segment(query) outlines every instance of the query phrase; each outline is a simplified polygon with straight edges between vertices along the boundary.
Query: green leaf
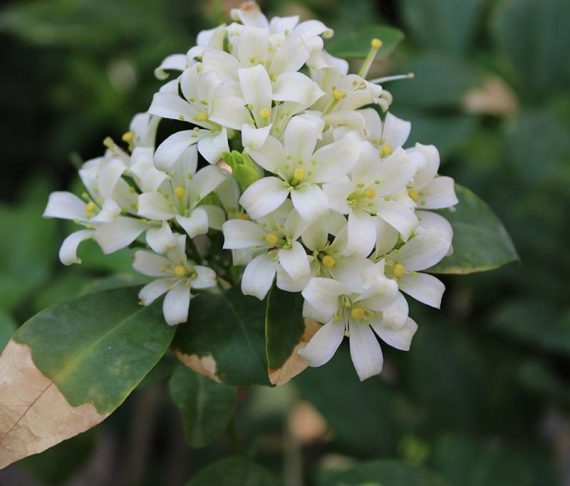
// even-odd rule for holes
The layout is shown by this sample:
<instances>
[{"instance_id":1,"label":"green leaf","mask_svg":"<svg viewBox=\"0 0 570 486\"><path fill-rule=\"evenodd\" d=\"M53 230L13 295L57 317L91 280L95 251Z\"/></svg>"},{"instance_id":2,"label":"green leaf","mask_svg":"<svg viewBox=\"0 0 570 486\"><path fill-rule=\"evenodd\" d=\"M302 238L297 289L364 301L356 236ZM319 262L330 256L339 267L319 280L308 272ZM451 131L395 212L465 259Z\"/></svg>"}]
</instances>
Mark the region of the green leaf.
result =
<instances>
[{"instance_id":1,"label":"green leaf","mask_svg":"<svg viewBox=\"0 0 570 486\"><path fill-rule=\"evenodd\" d=\"M174 403L181 412L185 435L191 447L202 447L210 443L225 431L231 420L235 407L235 389L226 385L217 383L190 370L179 362L175 368L169 384L170 394Z\"/></svg>"},{"instance_id":2,"label":"green leaf","mask_svg":"<svg viewBox=\"0 0 570 486\"><path fill-rule=\"evenodd\" d=\"M293 383L298 389L302 397L313 405L323 417L333 432L335 439L340 445L360 454L389 453L402 432L402 422L407 423L414 419L408 416L410 408L406 402L398 400L394 392L378 378L373 378L361 383L353 367L347 347L341 346L330 362L319 368L310 368L294 379Z\"/></svg>"},{"instance_id":3,"label":"green leaf","mask_svg":"<svg viewBox=\"0 0 570 486\"><path fill-rule=\"evenodd\" d=\"M304 319L302 315L303 299L299 293L285 292L274 286L268 297L265 321L266 349L268 364L268 371L270 380L273 384L280 385L287 383L290 379L300 373L307 367L307 363L297 355L297 350L309 341L319 328L319 324L314 321Z\"/></svg>"},{"instance_id":4,"label":"green leaf","mask_svg":"<svg viewBox=\"0 0 570 486\"><path fill-rule=\"evenodd\" d=\"M341 34L337 33L333 38L326 43L325 47L327 51L336 56L347 59L365 59L371 48L371 40L378 37L383 43L375 58L380 59L389 55L405 37L403 33L399 30L391 27L374 25L361 28L357 30L346 31Z\"/></svg>"},{"instance_id":5,"label":"green leaf","mask_svg":"<svg viewBox=\"0 0 570 486\"><path fill-rule=\"evenodd\" d=\"M10 339L12 335L16 331L17 327L16 323L12 317L4 310L0 309L0 353Z\"/></svg>"},{"instance_id":6,"label":"green leaf","mask_svg":"<svg viewBox=\"0 0 570 486\"><path fill-rule=\"evenodd\" d=\"M188 486L210 486L214 485L219 486L277 486L281 484L269 471L245 457L236 456L221 460L201 470L188 484Z\"/></svg>"},{"instance_id":7,"label":"green leaf","mask_svg":"<svg viewBox=\"0 0 570 486\"><path fill-rule=\"evenodd\" d=\"M465 53L471 42L480 14L483 13L484 0L403 0L399 3L405 21L418 44L424 47L445 51L454 54Z\"/></svg>"},{"instance_id":8,"label":"green leaf","mask_svg":"<svg viewBox=\"0 0 570 486\"><path fill-rule=\"evenodd\" d=\"M36 453L92 427L100 422L120 405L166 352L174 334L174 329L164 323L160 306L141 307L138 303L137 289L130 288L91 294L70 302L62 303L45 310L32 318L19 329L6 347L0 359L0 375L5 386L0 388L0 410L20 410L7 415L8 419L0 424L0 450L9 451L0 455L0 467L28 455Z\"/></svg>"},{"instance_id":9,"label":"green leaf","mask_svg":"<svg viewBox=\"0 0 570 486\"><path fill-rule=\"evenodd\" d=\"M399 68L399 72L412 72L416 75L413 79L390 83L389 88L394 97L393 109L397 111L403 107L410 108L456 108L460 107L466 94L481 83L481 77L471 64L462 60L436 53L430 53L413 58Z\"/></svg>"},{"instance_id":10,"label":"green leaf","mask_svg":"<svg viewBox=\"0 0 570 486\"><path fill-rule=\"evenodd\" d=\"M446 486L449 484L434 473L428 471L424 469L399 461L383 460L379 460L360 464L344 471L338 471L326 470L321 472L319 477L318 486L408 486Z\"/></svg>"},{"instance_id":11,"label":"green leaf","mask_svg":"<svg viewBox=\"0 0 570 486\"><path fill-rule=\"evenodd\" d=\"M463 186L456 185L456 190L459 201L458 205L453 209L439 211L442 215L448 219L454 229L453 248L453 254L447 257L437 265L429 270L430 273L453 274L464 274L492 270L519 259L515 248L506 230L498 218L488 206L472 192Z\"/></svg>"},{"instance_id":12,"label":"green leaf","mask_svg":"<svg viewBox=\"0 0 570 486\"><path fill-rule=\"evenodd\" d=\"M504 0L499 2L494 25L494 31L500 46L517 72L519 81L530 89L534 95L544 98L559 92L564 92L570 82L570 63L564 61L568 56L570 49L570 31L568 27L570 20L570 3L566 0Z\"/></svg>"},{"instance_id":13,"label":"green leaf","mask_svg":"<svg viewBox=\"0 0 570 486\"><path fill-rule=\"evenodd\" d=\"M265 347L264 325L265 317L265 304L257 299L243 295L239 289L230 289L223 291L203 293L193 300L189 321L186 325L179 326L173 347L179 359L185 364L199 373L204 374L213 379L229 385L239 386L246 385L269 385Z\"/></svg>"}]
</instances>

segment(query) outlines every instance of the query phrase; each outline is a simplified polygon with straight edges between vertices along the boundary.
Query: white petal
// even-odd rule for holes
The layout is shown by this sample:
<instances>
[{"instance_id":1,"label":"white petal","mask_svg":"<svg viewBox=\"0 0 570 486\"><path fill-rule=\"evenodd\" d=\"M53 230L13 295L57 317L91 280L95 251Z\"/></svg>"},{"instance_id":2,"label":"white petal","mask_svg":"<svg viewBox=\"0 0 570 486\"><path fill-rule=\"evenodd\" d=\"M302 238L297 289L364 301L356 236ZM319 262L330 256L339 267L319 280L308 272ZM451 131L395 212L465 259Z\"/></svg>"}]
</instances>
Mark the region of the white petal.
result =
<instances>
[{"instance_id":1,"label":"white petal","mask_svg":"<svg viewBox=\"0 0 570 486\"><path fill-rule=\"evenodd\" d=\"M273 283L277 268L277 263L268 254L262 254L253 259L247 266L242 277L242 293L245 295L251 295L261 300L265 298Z\"/></svg>"},{"instance_id":2,"label":"white petal","mask_svg":"<svg viewBox=\"0 0 570 486\"><path fill-rule=\"evenodd\" d=\"M407 271L421 271L432 267L444 258L447 254L451 246L451 242L446 235L434 230L421 231L401 248L393 254L393 258L404 266Z\"/></svg>"},{"instance_id":3,"label":"white petal","mask_svg":"<svg viewBox=\"0 0 570 486\"><path fill-rule=\"evenodd\" d=\"M397 230L380 218L375 218L377 236L376 240L375 255L380 256L384 255L395 248L398 241L399 235Z\"/></svg>"},{"instance_id":4,"label":"white petal","mask_svg":"<svg viewBox=\"0 0 570 486\"><path fill-rule=\"evenodd\" d=\"M224 51L212 49L206 49L202 55L202 62L203 72L213 71L224 76L229 79L233 80L237 80L240 65L236 58Z\"/></svg>"},{"instance_id":5,"label":"white petal","mask_svg":"<svg viewBox=\"0 0 570 486\"><path fill-rule=\"evenodd\" d=\"M183 121L194 122L194 117L197 112L191 105L176 94L171 93L157 92L154 96L148 111L152 114L160 117Z\"/></svg>"},{"instance_id":6,"label":"white petal","mask_svg":"<svg viewBox=\"0 0 570 486\"><path fill-rule=\"evenodd\" d=\"M405 351L409 351L412 339L418 328L417 324L410 318L408 318L403 326L397 329L382 326L381 324L372 324L373 329L384 342L397 349Z\"/></svg>"},{"instance_id":7,"label":"white petal","mask_svg":"<svg viewBox=\"0 0 570 486\"><path fill-rule=\"evenodd\" d=\"M217 98L213 103L210 115L210 120L227 128L238 130L249 121L250 115L244 104L244 100L235 96L228 96L230 97Z\"/></svg>"},{"instance_id":8,"label":"white petal","mask_svg":"<svg viewBox=\"0 0 570 486\"><path fill-rule=\"evenodd\" d=\"M441 176L436 178L421 191L421 196L420 203L421 207L428 209L440 209L454 206L459 202L455 193L455 184L453 178Z\"/></svg>"},{"instance_id":9,"label":"white petal","mask_svg":"<svg viewBox=\"0 0 570 486\"><path fill-rule=\"evenodd\" d=\"M188 320L188 316L190 303L190 288L180 282L166 294L163 305L163 311L166 322L170 325L175 325L186 322Z\"/></svg>"},{"instance_id":10,"label":"white petal","mask_svg":"<svg viewBox=\"0 0 570 486\"><path fill-rule=\"evenodd\" d=\"M313 155L316 162L314 169L315 175L313 179L317 182L325 183L335 181L348 173L356 163L360 154L361 146L361 139L355 130L344 136L341 140L321 148Z\"/></svg>"},{"instance_id":11,"label":"white petal","mask_svg":"<svg viewBox=\"0 0 570 486\"><path fill-rule=\"evenodd\" d=\"M282 249L278 250L278 255L279 263L294 281L303 282L308 281L310 270L308 257L304 248L299 242L295 241L290 249Z\"/></svg>"},{"instance_id":12,"label":"white petal","mask_svg":"<svg viewBox=\"0 0 570 486\"><path fill-rule=\"evenodd\" d=\"M273 17L270 21L270 32L277 32L286 34L291 32L299 22L299 16L295 15L296 16L282 17Z\"/></svg>"},{"instance_id":13,"label":"white petal","mask_svg":"<svg viewBox=\"0 0 570 486\"><path fill-rule=\"evenodd\" d=\"M169 269L171 265L170 261L164 257L147 251L137 251L134 256L133 267L135 270L144 275L155 277L163 277L166 275L171 275Z\"/></svg>"},{"instance_id":14,"label":"white petal","mask_svg":"<svg viewBox=\"0 0 570 486\"><path fill-rule=\"evenodd\" d=\"M151 219L162 221L168 220L174 217L175 213L165 198L159 193L154 192L152 193L145 193L140 195L138 199L138 215Z\"/></svg>"},{"instance_id":15,"label":"white petal","mask_svg":"<svg viewBox=\"0 0 570 486\"><path fill-rule=\"evenodd\" d=\"M191 281L192 288L201 289L213 287L217 285L217 278L216 274L213 270L209 268L204 266L196 265L194 268L196 272L196 277Z\"/></svg>"},{"instance_id":16,"label":"white petal","mask_svg":"<svg viewBox=\"0 0 570 486\"><path fill-rule=\"evenodd\" d=\"M155 160L157 168L167 171L170 171L172 167L177 161L186 149L198 141L198 137L195 131L191 130L187 130L183 131L177 132L167 138L160 144L155 153ZM195 172L195 166L193 172Z\"/></svg>"},{"instance_id":17,"label":"white petal","mask_svg":"<svg viewBox=\"0 0 570 486\"><path fill-rule=\"evenodd\" d=\"M278 49L273 57L269 71L273 75L278 75L287 72L297 72L306 63L310 56L307 46L303 39L299 36L292 36Z\"/></svg>"},{"instance_id":18,"label":"white petal","mask_svg":"<svg viewBox=\"0 0 570 486\"><path fill-rule=\"evenodd\" d=\"M294 206L304 220L308 222L313 222L327 214L329 210L329 203L326 195L321 188L316 185L307 184L303 184L291 191L291 198Z\"/></svg>"},{"instance_id":19,"label":"white petal","mask_svg":"<svg viewBox=\"0 0 570 486\"><path fill-rule=\"evenodd\" d=\"M283 73L279 75L275 83L273 97L277 101L286 101L299 103L304 109L314 104L325 94L318 85L307 76L298 72Z\"/></svg>"},{"instance_id":20,"label":"white petal","mask_svg":"<svg viewBox=\"0 0 570 486\"><path fill-rule=\"evenodd\" d=\"M338 310L339 304L338 300L341 295L345 295L349 293L349 289L341 282L327 278L312 278L302 293L305 300L311 307L311 315L302 314L306 317L313 318L321 322L327 322L331 320Z\"/></svg>"},{"instance_id":21,"label":"white petal","mask_svg":"<svg viewBox=\"0 0 570 486\"><path fill-rule=\"evenodd\" d=\"M354 189L354 186L348 177L343 177L336 181L324 185L323 189L328 198L331 209L342 214L347 214L350 212L350 208L347 202L347 198Z\"/></svg>"},{"instance_id":22,"label":"white petal","mask_svg":"<svg viewBox=\"0 0 570 486\"><path fill-rule=\"evenodd\" d=\"M311 159L318 141L322 137L322 133L324 128L324 121L320 118L310 115L299 115L292 118L285 129L284 136L284 144L287 154L292 157L294 162L299 160L308 163Z\"/></svg>"},{"instance_id":23,"label":"white petal","mask_svg":"<svg viewBox=\"0 0 570 486\"><path fill-rule=\"evenodd\" d=\"M349 338L351 356L354 366L361 381L373 376L380 374L383 364L383 357L381 349L377 339L369 325L350 320L349 322L350 340Z\"/></svg>"},{"instance_id":24,"label":"white petal","mask_svg":"<svg viewBox=\"0 0 570 486\"><path fill-rule=\"evenodd\" d=\"M434 276L422 273L408 273L399 278L399 285L402 290L415 299L425 304L440 309L442 297L445 290L444 284Z\"/></svg>"},{"instance_id":25,"label":"white petal","mask_svg":"<svg viewBox=\"0 0 570 486\"><path fill-rule=\"evenodd\" d=\"M201 208L197 208L192 211L189 217L176 216L176 220L180 225L186 232L190 238L194 238L199 235L206 234L209 228L208 220L208 216L206 212Z\"/></svg>"},{"instance_id":26,"label":"white petal","mask_svg":"<svg viewBox=\"0 0 570 486\"><path fill-rule=\"evenodd\" d=\"M243 193L240 199L240 203L251 216L256 219L264 216L270 213L279 207L287 198L289 191L284 185L283 181L274 177L266 177L255 182Z\"/></svg>"},{"instance_id":27,"label":"white petal","mask_svg":"<svg viewBox=\"0 0 570 486\"><path fill-rule=\"evenodd\" d=\"M316 367L321 366L328 362L333 356L340 345L344 337L345 327L343 322L333 321L335 322L329 322L320 328L305 347L297 352L311 366Z\"/></svg>"},{"instance_id":28,"label":"white petal","mask_svg":"<svg viewBox=\"0 0 570 486\"><path fill-rule=\"evenodd\" d=\"M378 216L398 230L404 240L407 240L417 226L419 222L413 211L401 203L394 201L383 201L378 206Z\"/></svg>"},{"instance_id":29,"label":"white petal","mask_svg":"<svg viewBox=\"0 0 570 486\"><path fill-rule=\"evenodd\" d=\"M354 210L349 214L347 231L348 233L348 239L346 248L346 252L351 255L355 255L363 257L367 257L372 251L376 242L377 236L375 218L364 211L360 210Z\"/></svg>"},{"instance_id":30,"label":"white petal","mask_svg":"<svg viewBox=\"0 0 570 486\"><path fill-rule=\"evenodd\" d=\"M261 128L255 128L248 124L242 125L242 142L244 147L253 151L259 151L263 146L267 140L272 127L271 125Z\"/></svg>"},{"instance_id":31,"label":"white petal","mask_svg":"<svg viewBox=\"0 0 570 486\"><path fill-rule=\"evenodd\" d=\"M294 280L289 275L280 265L277 269L276 284L278 288L287 292L299 292L303 290L306 286L310 278L310 273L306 278L302 279L298 279Z\"/></svg>"},{"instance_id":32,"label":"white petal","mask_svg":"<svg viewBox=\"0 0 570 486\"><path fill-rule=\"evenodd\" d=\"M387 309L383 311L382 320L382 325L385 327L394 328L394 329L402 327L406 322L408 318L409 311L409 307L406 298L402 294L398 292L396 299L393 305Z\"/></svg>"},{"instance_id":33,"label":"white petal","mask_svg":"<svg viewBox=\"0 0 570 486\"><path fill-rule=\"evenodd\" d=\"M382 138L382 121L377 111L371 108L360 110L359 109L359 113L363 116L365 120L366 134L366 138L372 142L375 143L379 142Z\"/></svg>"},{"instance_id":34,"label":"white petal","mask_svg":"<svg viewBox=\"0 0 570 486\"><path fill-rule=\"evenodd\" d=\"M273 93L272 84L269 75L266 70L261 64L250 68L243 68L239 70L239 80L243 96L247 104L252 106L254 117L258 118L258 114L259 110L265 108L270 109L272 106L272 99Z\"/></svg>"},{"instance_id":35,"label":"white petal","mask_svg":"<svg viewBox=\"0 0 570 486\"><path fill-rule=\"evenodd\" d=\"M52 192L49 197L47 206L43 214L44 217L57 218L72 220L84 221L86 218L85 202L73 194L68 192Z\"/></svg>"},{"instance_id":36,"label":"white petal","mask_svg":"<svg viewBox=\"0 0 570 486\"><path fill-rule=\"evenodd\" d=\"M156 78L160 80L164 80L169 77L169 73L166 72L171 70L176 71L182 71L187 68L188 62L188 58L183 54L174 54L166 57L162 62L159 67L156 68L154 72Z\"/></svg>"},{"instance_id":37,"label":"white petal","mask_svg":"<svg viewBox=\"0 0 570 486\"><path fill-rule=\"evenodd\" d=\"M218 166L206 166L198 171L191 180L190 185L190 191L194 194L198 194L201 200L202 199L212 192L226 180L226 175Z\"/></svg>"},{"instance_id":38,"label":"white petal","mask_svg":"<svg viewBox=\"0 0 570 486\"><path fill-rule=\"evenodd\" d=\"M67 266L74 264L81 264L81 259L77 255L77 251L79 244L83 241L93 238L94 234L94 231L88 230L80 230L69 235L63 242L59 252L59 258L62 263Z\"/></svg>"},{"instance_id":39,"label":"white petal","mask_svg":"<svg viewBox=\"0 0 570 486\"><path fill-rule=\"evenodd\" d=\"M381 181L381 183L376 190L377 194L384 196L388 196L396 192L405 188L408 183L412 180L415 172L415 165L412 159L408 156L404 150L399 149L388 158L378 162L378 166L379 170L375 173L373 177Z\"/></svg>"},{"instance_id":40,"label":"white petal","mask_svg":"<svg viewBox=\"0 0 570 486\"><path fill-rule=\"evenodd\" d=\"M262 146L257 149L253 146L246 146L247 152L257 164L269 172L276 173L281 168L284 163L286 155L284 147L278 140L271 136L268 136Z\"/></svg>"},{"instance_id":41,"label":"white petal","mask_svg":"<svg viewBox=\"0 0 570 486\"><path fill-rule=\"evenodd\" d=\"M413 149L406 151L415 158L419 166L418 171L414 178L415 187L419 190L426 186L436 177L440 164L440 156L436 147L432 145L424 145L417 143Z\"/></svg>"},{"instance_id":42,"label":"white petal","mask_svg":"<svg viewBox=\"0 0 570 486\"><path fill-rule=\"evenodd\" d=\"M121 209L115 201L111 199L106 199L98 214L89 221L95 223L106 223L114 221L121 213Z\"/></svg>"},{"instance_id":43,"label":"white petal","mask_svg":"<svg viewBox=\"0 0 570 486\"><path fill-rule=\"evenodd\" d=\"M169 225L167 222L163 222L160 228L153 228L148 230L146 234L146 240L148 244L154 252L159 253L165 253L168 248L175 246L176 242L175 238Z\"/></svg>"},{"instance_id":44,"label":"white petal","mask_svg":"<svg viewBox=\"0 0 570 486\"><path fill-rule=\"evenodd\" d=\"M125 217L119 217L113 222L100 225L96 229L94 238L100 246L105 254L112 253L126 247L135 241L149 226L144 222L135 218Z\"/></svg>"},{"instance_id":45,"label":"white petal","mask_svg":"<svg viewBox=\"0 0 570 486\"><path fill-rule=\"evenodd\" d=\"M265 243L264 238L267 232L256 223L250 221L238 220L235 219L226 221L223 225L224 241L223 249L243 249L259 247L261 245Z\"/></svg>"},{"instance_id":46,"label":"white petal","mask_svg":"<svg viewBox=\"0 0 570 486\"><path fill-rule=\"evenodd\" d=\"M390 113L387 113L384 121L383 136L384 141L388 143L395 149L404 145L409 136L411 128L411 123L407 121L398 118Z\"/></svg>"},{"instance_id":47,"label":"white petal","mask_svg":"<svg viewBox=\"0 0 570 486\"><path fill-rule=\"evenodd\" d=\"M304 39L308 39L315 36L321 36L321 35L325 38L330 38L333 34L333 30L329 28L321 22L316 20L309 20L303 22L297 26L294 30L294 34L300 36Z\"/></svg>"},{"instance_id":48,"label":"white petal","mask_svg":"<svg viewBox=\"0 0 570 486\"><path fill-rule=\"evenodd\" d=\"M159 279L151 282L143 287L139 292L138 296L142 305L149 305L157 299L166 293L170 288L170 279Z\"/></svg>"},{"instance_id":49,"label":"white petal","mask_svg":"<svg viewBox=\"0 0 570 486\"><path fill-rule=\"evenodd\" d=\"M221 207L212 205L201 205L200 208L206 212L208 217L208 224L210 228L217 230L221 230L222 226L225 221L226 213Z\"/></svg>"}]
</instances>

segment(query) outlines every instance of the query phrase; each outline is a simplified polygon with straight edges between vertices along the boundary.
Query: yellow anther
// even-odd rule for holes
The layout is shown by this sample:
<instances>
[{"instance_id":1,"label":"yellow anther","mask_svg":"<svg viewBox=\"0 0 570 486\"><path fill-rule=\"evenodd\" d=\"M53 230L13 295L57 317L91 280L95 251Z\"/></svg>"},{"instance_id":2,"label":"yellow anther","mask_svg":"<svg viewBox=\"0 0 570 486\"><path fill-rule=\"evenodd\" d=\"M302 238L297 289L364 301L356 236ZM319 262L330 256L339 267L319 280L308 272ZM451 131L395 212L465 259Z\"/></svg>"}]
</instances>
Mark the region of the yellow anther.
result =
<instances>
[{"instance_id":1,"label":"yellow anther","mask_svg":"<svg viewBox=\"0 0 570 486\"><path fill-rule=\"evenodd\" d=\"M322 260L323 265L328 268L331 268L335 266L336 265L336 261L332 256L328 255L326 255Z\"/></svg>"},{"instance_id":2,"label":"yellow anther","mask_svg":"<svg viewBox=\"0 0 570 486\"><path fill-rule=\"evenodd\" d=\"M299 181L303 180L305 176L305 172L303 168L299 167L297 167L294 171L293 176L295 180Z\"/></svg>"},{"instance_id":3,"label":"yellow anther","mask_svg":"<svg viewBox=\"0 0 570 486\"><path fill-rule=\"evenodd\" d=\"M335 101L340 101L346 97L346 93L342 90L338 89L334 89L332 93L332 95Z\"/></svg>"},{"instance_id":4,"label":"yellow anther","mask_svg":"<svg viewBox=\"0 0 570 486\"><path fill-rule=\"evenodd\" d=\"M96 204L92 201L88 203L85 208L86 212L91 213L95 212L97 208Z\"/></svg>"},{"instance_id":5,"label":"yellow anther","mask_svg":"<svg viewBox=\"0 0 570 486\"><path fill-rule=\"evenodd\" d=\"M271 117L272 113L271 109L269 108L261 108L258 113L261 118L265 120L269 119Z\"/></svg>"},{"instance_id":6,"label":"yellow anther","mask_svg":"<svg viewBox=\"0 0 570 486\"><path fill-rule=\"evenodd\" d=\"M396 278L399 278L403 276L405 272L405 268L402 264L398 263L394 266L393 273Z\"/></svg>"},{"instance_id":7,"label":"yellow anther","mask_svg":"<svg viewBox=\"0 0 570 486\"><path fill-rule=\"evenodd\" d=\"M103 142L103 145L109 149L111 149L115 147L115 144L111 137L106 137Z\"/></svg>"},{"instance_id":8,"label":"yellow anther","mask_svg":"<svg viewBox=\"0 0 570 486\"><path fill-rule=\"evenodd\" d=\"M133 142L135 134L133 131L128 131L122 135L122 140L127 143L129 143L129 144Z\"/></svg>"},{"instance_id":9,"label":"yellow anther","mask_svg":"<svg viewBox=\"0 0 570 486\"><path fill-rule=\"evenodd\" d=\"M369 199L374 199L376 196L376 192L371 188L367 188L364 192L364 196Z\"/></svg>"},{"instance_id":10,"label":"yellow anther","mask_svg":"<svg viewBox=\"0 0 570 486\"><path fill-rule=\"evenodd\" d=\"M409 196L413 201L418 201L420 198L420 194L415 190L411 189L407 191Z\"/></svg>"},{"instance_id":11,"label":"yellow anther","mask_svg":"<svg viewBox=\"0 0 570 486\"><path fill-rule=\"evenodd\" d=\"M197 113L194 118L195 121L200 122L205 122L208 120L209 116L207 112L206 111L202 111L202 112Z\"/></svg>"},{"instance_id":12,"label":"yellow anther","mask_svg":"<svg viewBox=\"0 0 570 486\"><path fill-rule=\"evenodd\" d=\"M186 276L187 272L186 268L182 265L178 265L174 267L173 270L174 275L178 278L182 278Z\"/></svg>"},{"instance_id":13,"label":"yellow anther","mask_svg":"<svg viewBox=\"0 0 570 486\"><path fill-rule=\"evenodd\" d=\"M265 236L265 240L267 244L272 245L276 245L278 241L278 237L273 233L269 233Z\"/></svg>"},{"instance_id":14,"label":"yellow anther","mask_svg":"<svg viewBox=\"0 0 570 486\"><path fill-rule=\"evenodd\" d=\"M385 157L391 155L393 152L393 148L390 144L386 143L382 146L380 153L382 157Z\"/></svg>"},{"instance_id":15,"label":"yellow anther","mask_svg":"<svg viewBox=\"0 0 570 486\"><path fill-rule=\"evenodd\" d=\"M181 199L185 197L186 193L185 187L179 186L174 189L174 193L177 198Z\"/></svg>"},{"instance_id":16,"label":"yellow anther","mask_svg":"<svg viewBox=\"0 0 570 486\"><path fill-rule=\"evenodd\" d=\"M383 43L380 39L376 38L373 38L371 42L371 46L372 48L377 50L381 48L383 44Z\"/></svg>"},{"instance_id":17,"label":"yellow anther","mask_svg":"<svg viewBox=\"0 0 570 486\"><path fill-rule=\"evenodd\" d=\"M364 318L366 314L365 310L359 307L356 307L351 310L351 316L356 319L362 319Z\"/></svg>"}]
</instances>

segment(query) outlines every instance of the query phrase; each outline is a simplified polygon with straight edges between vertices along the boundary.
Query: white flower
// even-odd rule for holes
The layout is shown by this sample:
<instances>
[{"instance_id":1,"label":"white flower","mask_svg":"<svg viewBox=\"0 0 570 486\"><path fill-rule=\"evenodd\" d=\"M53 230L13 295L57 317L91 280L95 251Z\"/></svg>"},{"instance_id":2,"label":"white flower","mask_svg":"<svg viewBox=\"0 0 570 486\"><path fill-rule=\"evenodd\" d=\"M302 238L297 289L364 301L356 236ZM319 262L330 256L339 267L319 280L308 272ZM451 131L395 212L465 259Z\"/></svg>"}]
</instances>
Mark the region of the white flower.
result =
<instances>
[{"instance_id":1,"label":"white flower","mask_svg":"<svg viewBox=\"0 0 570 486\"><path fill-rule=\"evenodd\" d=\"M383 122L377 111L373 109L364 109L359 112L364 116L366 124L366 139L372 143L379 151L381 157L388 157L397 149L403 146L409 136L411 128L411 123L400 119L390 113L386 113L384 121Z\"/></svg>"},{"instance_id":2,"label":"white flower","mask_svg":"<svg viewBox=\"0 0 570 486\"><path fill-rule=\"evenodd\" d=\"M310 277L310 269L308 256L302 244L297 241L304 229L306 224L295 210L291 208L291 203L287 201L282 207L257 222L241 220L230 220L223 224L224 242L224 248L235 250L252 250L255 257L248 263L242 278L242 292L246 295L252 295L261 300L265 298L272 285L277 274L277 287L287 291L298 292L305 286Z\"/></svg>"},{"instance_id":3,"label":"white flower","mask_svg":"<svg viewBox=\"0 0 570 486\"><path fill-rule=\"evenodd\" d=\"M225 217L224 211L220 207L209 205L200 205L203 199L225 181L226 176L218 167L208 166L196 172L197 164L197 155L196 146L186 152L185 156L179 159L172 169L167 180L154 192L143 193L139 197L138 214L151 220L164 221L175 220L191 238L206 233L210 227L220 229Z\"/></svg>"},{"instance_id":4,"label":"white flower","mask_svg":"<svg viewBox=\"0 0 570 486\"><path fill-rule=\"evenodd\" d=\"M379 220L385 221L397 230L406 241L419 222L413 212L413 201L408 197L406 186L411 180L415 172L415 165L403 149L399 149L387 159L381 159L376 148L367 142L363 147L359 160L348 176L339 179L324 186L324 191L328 198L331 208L343 214L348 214L348 235L347 252L367 257L372 251L377 239Z\"/></svg>"},{"instance_id":5,"label":"white flower","mask_svg":"<svg viewBox=\"0 0 570 486\"><path fill-rule=\"evenodd\" d=\"M303 315L326 323L313 337L306 347L298 352L311 366L321 366L330 360L342 341L345 334L349 335L351 358L361 381L380 372L383 364L383 356L374 332L383 340L392 346L399 349L408 350L417 326L410 318L399 328L392 327L384 321L384 313L392 308L397 299L397 286L395 282L385 277L383 262L375 264L366 259L361 259L360 263L346 269L336 280L325 278L313 278L302 293L305 300Z\"/></svg>"},{"instance_id":6,"label":"white flower","mask_svg":"<svg viewBox=\"0 0 570 486\"><path fill-rule=\"evenodd\" d=\"M417 214L420 219L420 224L410 239L399 248L392 251L383 256L386 262L386 273L397 280L398 285L401 290L420 302L439 309L445 287L441 281L434 276L420 272L430 268L437 264L450 252L453 235L452 227L446 219L434 213L419 211Z\"/></svg>"},{"instance_id":7,"label":"white flower","mask_svg":"<svg viewBox=\"0 0 570 486\"><path fill-rule=\"evenodd\" d=\"M216 274L211 268L193 264L187 260L185 248L186 236L178 234L175 246L166 252L166 256L162 256L146 251L139 251L135 253L133 266L139 272L148 276L160 278L144 286L138 294L142 305L149 305L162 295L166 294L163 305L164 317L169 325L176 325L187 321L191 297L191 289L203 289L216 286Z\"/></svg>"},{"instance_id":8,"label":"white flower","mask_svg":"<svg viewBox=\"0 0 570 486\"><path fill-rule=\"evenodd\" d=\"M408 149L407 152L416 162L418 168L408 192L411 197L419 208L428 209L439 209L451 207L457 204L458 200L455 192L453 178L437 175L440 163L439 151L432 145L423 145L418 143L413 149Z\"/></svg>"},{"instance_id":9,"label":"white flower","mask_svg":"<svg viewBox=\"0 0 570 486\"><path fill-rule=\"evenodd\" d=\"M322 183L334 181L346 174L354 166L360 153L361 139L355 132L348 133L341 140L317 149L318 142L322 135L324 124L322 120L310 115L302 115L292 118L285 131L283 144L270 135L260 149L246 148L247 152L261 167L277 176L266 177L255 182L242 195L240 202L249 214L256 219L268 214L280 206L290 194L294 207L306 221L314 221L327 212L329 205L327 198L321 187Z\"/></svg>"}]
</instances>

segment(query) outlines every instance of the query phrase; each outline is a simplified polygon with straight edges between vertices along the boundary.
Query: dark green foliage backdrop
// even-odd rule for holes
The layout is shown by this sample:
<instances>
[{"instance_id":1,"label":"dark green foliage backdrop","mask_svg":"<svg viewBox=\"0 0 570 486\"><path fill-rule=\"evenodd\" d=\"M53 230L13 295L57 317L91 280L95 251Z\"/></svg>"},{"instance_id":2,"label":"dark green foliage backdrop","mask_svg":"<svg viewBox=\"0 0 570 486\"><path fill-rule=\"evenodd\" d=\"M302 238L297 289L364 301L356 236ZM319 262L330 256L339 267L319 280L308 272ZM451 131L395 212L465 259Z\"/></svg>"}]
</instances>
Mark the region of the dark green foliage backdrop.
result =
<instances>
[{"instance_id":1,"label":"dark green foliage backdrop","mask_svg":"<svg viewBox=\"0 0 570 486\"><path fill-rule=\"evenodd\" d=\"M97 484L182 484L205 464L233 453L247 453L289 484L346 484L553 485L569 479L570 331L570 223L570 3L566 0L511 0L267 1L261 5L274 14L296 13L325 20L341 34L381 22L402 29L408 37L394 54L374 67L377 75L414 71L416 79L387 85L395 99L393 113L413 121L412 140L437 144L443 154L443 172L482 196L503 220L517 247L523 263L486 274L449 278L443 311L411 310L421 326L409 354L388 349L385 374L360 385L343 351L325 368L307 371L285 389L239 389L236 415L226 436L204 449L190 450L184 444L184 428L165 397L173 363L165 359L132 398L102 427L0 473L0 479L16 485L33 478L41 484L62 484L77 476ZM64 270L57 261L57 247L66 231L66 225L40 219L49 190L73 186L73 162L100 154L104 136L121 137L133 113L146 110L158 84L151 73L166 54L186 51L199 29L214 25L220 18L220 7L240 3L172 0L38 0L30 2L4 2L0 11L0 135L3 171L0 183L0 345L24 319L43 308L91 289L135 281L128 254L105 258L89 244L81 251L85 266ZM302 400L307 402L324 418L330 433L304 443L287 424ZM225 468L248 481L271 484L272 478L253 464L229 458ZM210 468L191 484L212 484L221 473ZM330 466L345 466L343 473Z\"/></svg>"}]
</instances>

